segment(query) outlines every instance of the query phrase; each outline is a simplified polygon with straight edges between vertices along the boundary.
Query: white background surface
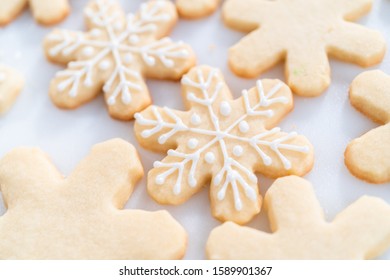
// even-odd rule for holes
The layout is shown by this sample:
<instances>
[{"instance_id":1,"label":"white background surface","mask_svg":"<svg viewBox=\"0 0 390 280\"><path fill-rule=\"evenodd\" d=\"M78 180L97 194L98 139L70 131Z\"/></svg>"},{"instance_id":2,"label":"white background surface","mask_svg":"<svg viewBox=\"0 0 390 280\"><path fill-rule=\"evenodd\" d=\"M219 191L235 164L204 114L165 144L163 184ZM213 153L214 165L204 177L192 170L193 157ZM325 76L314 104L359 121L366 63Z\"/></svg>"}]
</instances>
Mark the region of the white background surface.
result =
<instances>
[{"instance_id":1,"label":"white background surface","mask_svg":"<svg viewBox=\"0 0 390 280\"><path fill-rule=\"evenodd\" d=\"M43 27L36 24L28 10L6 27L0 29L0 63L4 63L17 69L26 76L26 86L13 108L6 116L0 117L0 157L16 146L37 146L44 150L63 173L67 176L80 160L87 155L92 145L116 137L120 137L133 143L138 149L146 172L151 168L154 161L162 159L164 155L152 153L139 147L133 133L133 122L122 122L111 119L107 112L102 95L86 105L74 111L66 111L56 108L48 98L48 86L55 73L63 67L49 63L44 56L42 48L42 39L53 27ZM306 178L312 182L327 219L332 220L337 213L364 194L378 196L390 203L390 184L376 185L368 184L353 177L345 167L343 153L349 141L378 126L351 106L348 99L348 86L355 76L365 70L356 66L332 60L332 85L322 96L312 99L295 97L295 108L280 125L285 131L295 131L306 136L315 147L315 166ZM227 66L227 50L246 34L230 30L222 24L220 11L209 18L193 21L180 21L171 36L174 40L182 40L192 45L198 57L199 64L208 64L221 69L235 97L239 97L242 89L249 89L255 85L255 80L244 80L233 75ZM158 205L146 194L146 178L138 184L126 208L138 208L148 210L166 209L188 230L189 238L186 259L201 259L205 257L204 250L209 232L220 223L211 217L208 196L208 186L183 205L172 207ZM148 84L155 104L179 109L183 109L179 83L148 80ZM372 12L359 22L382 32L390 47L390 0L376 0ZM69 18L56 27L84 30L82 12L87 0L71 0L73 11ZM247 225L262 230L269 231L266 214L263 212ZM121 2L126 12L135 11L143 0L122 0ZM284 79L282 64L261 76ZM260 191L263 196L273 181L259 175ZM390 50L382 63L376 67L390 74ZM0 198L0 215L6 212L3 202ZM390 260L390 250L381 257Z\"/></svg>"}]
</instances>

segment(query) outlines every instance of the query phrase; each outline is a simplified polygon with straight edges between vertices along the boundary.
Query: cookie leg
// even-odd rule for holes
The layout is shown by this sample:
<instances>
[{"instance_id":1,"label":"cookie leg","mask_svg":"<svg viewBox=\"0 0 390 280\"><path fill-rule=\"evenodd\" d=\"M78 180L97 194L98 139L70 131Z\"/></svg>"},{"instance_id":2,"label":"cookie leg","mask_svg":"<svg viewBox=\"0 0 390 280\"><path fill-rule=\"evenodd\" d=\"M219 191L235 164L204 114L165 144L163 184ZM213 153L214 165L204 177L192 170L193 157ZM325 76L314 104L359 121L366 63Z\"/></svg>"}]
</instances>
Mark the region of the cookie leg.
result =
<instances>
[{"instance_id":1,"label":"cookie leg","mask_svg":"<svg viewBox=\"0 0 390 280\"><path fill-rule=\"evenodd\" d=\"M0 26L8 24L11 21L21 12L27 3L27 0L12 0L14 1L6 0L0 0Z\"/></svg>"},{"instance_id":2,"label":"cookie leg","mask_svg":"<svg viewBox=\"0 0 390 280\"><path fill-rule=\"evenodd\" d=\"M69 13L70 9L69 5L68 0L29 0L33 15L36 20L41 24L48 25L55 24L63 20Z\"/></svg>"}]
</instances>

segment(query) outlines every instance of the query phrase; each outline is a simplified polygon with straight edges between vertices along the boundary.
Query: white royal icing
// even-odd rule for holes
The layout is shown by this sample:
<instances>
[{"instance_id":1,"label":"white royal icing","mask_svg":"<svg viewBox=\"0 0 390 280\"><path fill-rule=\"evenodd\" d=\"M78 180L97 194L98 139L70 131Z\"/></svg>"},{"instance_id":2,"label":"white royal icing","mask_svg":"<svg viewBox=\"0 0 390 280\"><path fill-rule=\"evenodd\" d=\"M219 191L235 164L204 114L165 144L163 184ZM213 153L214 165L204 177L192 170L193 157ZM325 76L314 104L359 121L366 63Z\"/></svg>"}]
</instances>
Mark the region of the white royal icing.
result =
<instances>
[{"instance_id":1,"label":"white royal icing","mask_svg":"<svg viewBox=\"0 0 390 280\"><path fill-rule=\"evenodd\" d=\"M139 62L149 67L157 66L160 62L164 68L169 69L173 68L179 59L187 58L189 54L182 42L174 43L168 37L157 41L144 40L143 37L148 36L152 33L158 31L158 24L171 20L171 15L164 11L168 1L154 1L142 4L137 17L129 15L125 23L117 19L121 16L116 9L115 2L107 0L95 0L97 9L87 8L85 13L88 18L96 27L87 34L78 33L74 34L65 30L50 35L49 39L58 43L48 51L51 56L63 55L65 56L73 54L81 48L82 54L90 59L70 63L68 69L58 73L58 77L64 77L63 81L58 84L58 91L62 92L69 88L69 94L72 98L77 96L79 87L83 85L89 87L93 85L93 67L98 67L102 70L112 69L112 73L103 87L103 91L108 94L108 104L113 105L117 102L117 98L121 96L121 100L125 105L132 103L132 95L143 90L143 81L138 69L131 66L135 56L140 57ZM109 66L106 60L111 60L114 67Z\"/></svg>"},{"instance_id":2,"label":"white royal icing","mask_svg":"<svg viewBox=\"0 0 390 280\"><path fill-rule=\"evenodd\" d=\"M257 121L274 116L274 111L270 106L277 103L284 104L288 103L288 98L284 96L274 96L281 91L282 84L278 83L266 93L260 80L256 85L256 92L258 99L257 104L251 104L248 91L243 91L243 106L246 111L226 128L222 128L218 112L215 112L214 103L220 100L224 83L216 70L211 71L206 78L199 68L197 74L197 81L193 80L186 76L181 80L184 86L197 90L200 94L195 94L193 90L188 90L187 99L192 102L192 106L203 107L208 116L207 120L212 128L206 129L198 128L198 119L193 113L188 124L184 122L179 115L169 108L156 109L153 105L152 109L153 117L148 119L141 114L136 114L136 120L139 125L152 127L141 132L141 137L148 138L163 131L167 131L158 138L161 145L178 133L192 136L186 145L195 152L185 153L174 150L168 150L168 157L175 157L178 161L162 162L155 162L154 167L167 169L156 177L156 184L163 185L168 177L177 172L177 179L173 188L174 194L180 194L182 190L182 180L186 180L192 188L198 185L195 176L201 157L209 164L215 163L217 156L209 150L217 145L220 152L219 156L223 161L223 167L214 175L213 184L219 188L218 195L219 200L225 200L227 188L232 187L235 208L238 212L243 208L241 196L242 192L249 200L257 201L257 178L253 173L252 169L234 158L243 156L244 150L243 145L250 146L266 166L272 165L273 159L267 154L271 150L282 163L285 169L292 169L291 161L283 154L283 150L309 153L309 147L292 144L286 144L286 142L296 137L297 133L279 135L281 129L275 128L266 132L260 124L256 130L262 130L253 136L245 135L250 129L247 119L252 117L259 118ZM223 100L219 105L219 112L224 117L230 115L232 110L229 102ZM200 145L195 136L209 137L210 141ZM227 149L229 141L243 143L234 145L232 150ZM183 177L188 163L190 167L187 178ZM233 134L237 127L241 135Z\"/></svg>"}]
</instances>

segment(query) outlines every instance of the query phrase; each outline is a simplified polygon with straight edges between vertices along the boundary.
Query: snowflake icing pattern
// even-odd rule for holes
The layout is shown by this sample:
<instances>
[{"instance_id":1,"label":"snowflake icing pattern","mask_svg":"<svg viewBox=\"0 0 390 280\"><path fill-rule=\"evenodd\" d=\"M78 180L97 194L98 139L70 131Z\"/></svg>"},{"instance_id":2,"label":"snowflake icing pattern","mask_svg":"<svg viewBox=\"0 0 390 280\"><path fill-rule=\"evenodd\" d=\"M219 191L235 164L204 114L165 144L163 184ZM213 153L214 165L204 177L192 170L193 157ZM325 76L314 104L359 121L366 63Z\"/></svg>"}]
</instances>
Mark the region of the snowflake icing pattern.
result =
<instances>
[{"instance_id":1,"label":"snowflake icing pattern","mask_svg":"<svg viewBox=\"0 0 390 280\"><path fill-rule=\"evenodd\" d=\"M291 92L282 82L275 80L257 81L257 87L249 91L244 90L242 98L234 101L218 70L203 66L195 68L182 78L183 93L190 111L184 112L152 106L143 112L136 115L135 131L140 143L146 147L159 150L170 149L166 158L160 162L155 162L154 167L148 176L148 192L160 203L177 204L182 203L201 188L212 177L211 199L214 216L222 220L232 220L239 223L245 223L260 211L261 201L254 172L258 172L275 177L290 174L304 175L311 168L313 159L312 147L306 138L293 132L288 134L281 132L279 128L265 129L274 126L293 107Z\"/></svg>"},{"instance_id":2,"label":"snowflake icing pattern","mask_svg":"<svg viewBox=\"0 0 390 280\"><path fill-rule=\"evenodd\" d=\"M133 118L134 113L143 109L152 103L142 75L155 78L179 79L194 63L194 56L190 47L180 42L176 43L167 38L158 39L164 36L171 30L177 19L175 7L170 2L163 0L157 0L142 4L139 13L135 15L130 15L126 18L117 2L108 0L96 0L91 2L85 11L88 26L91 30L87 33L57 30L48 36L45 43L48 57L54 61L63 63L70 62L67 70L58 73L51 86L50 93L53 100L59 107L68 108L75 108L93 98L103 89L109 109L111 115L116 118L129 120Z\"/></svg>"}]
</instances>

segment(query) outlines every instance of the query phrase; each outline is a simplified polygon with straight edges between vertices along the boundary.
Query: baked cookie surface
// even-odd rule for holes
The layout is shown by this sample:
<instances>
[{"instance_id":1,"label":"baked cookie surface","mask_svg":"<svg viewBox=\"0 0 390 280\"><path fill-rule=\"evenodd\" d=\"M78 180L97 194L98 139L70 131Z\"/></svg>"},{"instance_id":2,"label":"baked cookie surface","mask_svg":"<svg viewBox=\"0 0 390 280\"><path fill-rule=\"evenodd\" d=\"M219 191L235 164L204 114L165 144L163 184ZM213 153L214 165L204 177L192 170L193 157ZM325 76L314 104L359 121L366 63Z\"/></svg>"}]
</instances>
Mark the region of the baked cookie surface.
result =
<instances>
[{"instance_id":1,"label":"baked cookie surface","mask_svg":"<svg viewBox=\"0 0 390 280\"><path fill-rule=\"evenodd\" d=\"M211 182L210 197L213 216L223 221L231 220L240 223L246 223L261 210L261 197L258 190L256 172L273 178L293 174L303 175L312 169L314 159L312 146L306 138L294 132L286 133L274 126L294 108L290 89L278 80L266 80L258 81L256 86L248 91L244 90L241 98L234 100L219 70L206 66L200 66L192 69L182 80L182 93L185 104L189 110L185 112L153 106L136 115L135 132L137 139L144 148L167 153L167 157L154 163L154 167L148 174L148 192L158 203L178 205L184 202Z\"/></svg>"},{"instance_id":2,"label":"baked cookie surface","mask_svg":"<svg viewBox=\"0 0 390 280\"><path fill-rule=\"evenodd\" d=\"M16 148L0 160L0 188L8 211L0 218L0 259L177 259L183 257L186 246L186 232L166 211L150 212L138 210L121 210L132 193L135 185L143 175L143 170L136 151L132 145L120 139L115 139L94 146L91 152L76 168L66 180L53 165L42 151L32 148Z\"/></svg>"},{"instance_id":3,"label":"baked cookie surface","mask_svg":"<svg viewBox=\"0 0 390 280\"><path fill-rule=\"evenodd\" d=\"M379 70L373 70L361 74L355 78L350 87L350 102L356 109L374 121L383 125L372 130L360 137L352 141L347 147L345 153L345 163L352 174L359 178L372 183L381 183L390 182L390 76Z\"/></svg>"},{"instance_id":4,"label":"baked cookie surface","mask_svg":"<svg viewBox=\"0 0 390 280\"><path fill-rule=\"evenodd\" d=\"M117 1L101 0L94 0L89 3L85 10L85 16L89 32L77 32L65 30L56 30L47 36L44 43L44 48L48 59L54 62L64 64L68 63L68 68L58 73L51 83L49 92L52 100L59 108L74 109L93 99L103 90L110 115L114 118L122 120L131 120L136 112L140 111L151 104L151 99L144 77L160 79L177 80L195 64L195 57L190 47L182 42L174 42L165 36L171 31L177 21L177 14L175 6L170 1L160 0L153 0L142 4L138 13L134 15L130 14L126 17Z\"/></svg>"},{"instance_id":5,"label":"baked cookie surface","mask_svg":"<svg viewBox=\"0 0 390 280\"><path fill-rule=\"evenodd\" d=\"M223 8L223 18L227 26L241 31L252 32L230 49L229 54L229 64L234 73L240 76L251 78L259 75L275 65L279 62L285 60L285 71L287 83L294 93L303 96L318 96L329 87L331 76L328 55L341 60L357 64L365 67L379 63L384 57L386 47L384 37L378 32L351 22L359 18L370 11L373 0L298 0L294 1L286 0L269 1L265 0L227 0Z\"/></svg>"},{"instance_id":6,"label":"baked cookie surface","mask_svg":"<svg viewBox=\"0 0 390 280\"><path fill-rule=\"evenodd\" d=\"M256 230L252 228L239 226L230 221L214 229L209 236L206 250L208 258L216 260L223 259L262 259L266 260L275 259L280 260L291 259L369 259L377 257L390 246L390 206L381 199L367 196L363 196L340 213L335 218L331 223L325 221L323 212L316 198L311 184L304 179L294 176L277 179L265 196L265 203L270 221L272 233L268 233Z\"/></svg>"},{"instance_id":7,"label":"baked cookie surface","mask_svg":"<svg viewBox=\"0 0 390 280\"><path fill-rule=\"evenodd\" d=\"M9 23L20 14L27 5L29 5L32 11L34 17L37 22L41 24L48 25L55 24L63 20L70 13L70 8L68 0L0 0L0 26L5 25Z\"/></svg>"}]
</instances>

